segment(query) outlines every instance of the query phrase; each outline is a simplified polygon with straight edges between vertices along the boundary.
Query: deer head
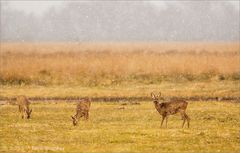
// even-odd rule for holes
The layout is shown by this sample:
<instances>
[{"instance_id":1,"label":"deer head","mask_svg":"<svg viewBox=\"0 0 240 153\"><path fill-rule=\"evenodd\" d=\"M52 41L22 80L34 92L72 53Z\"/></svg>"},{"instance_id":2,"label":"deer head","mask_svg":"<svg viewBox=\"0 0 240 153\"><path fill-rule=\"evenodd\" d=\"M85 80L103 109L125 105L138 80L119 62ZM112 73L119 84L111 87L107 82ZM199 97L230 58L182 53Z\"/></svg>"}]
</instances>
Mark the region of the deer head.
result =
<instances>
[{"instance_id":1,"label":"deer head","mask_svg":"<svg viewBox=\"0 0 240 153\"><path fill-rule=\"evenodd\" d=\"M76 126L78 122L78 118L77 120L76 116L71 116L71 117L73 121L73 125Z\"/></svg>"},{"instance_id":2,"label":"deer head","mask_svg":"<svg viewBox=\"0 0 240 153\"><path fill-rule=\"evenodd\" d=\"M154 104L158 104L159 102L159 97L161 96L161 92L158 92L160 93L156 96L152 91L151 96L153 100Z\"/></svg>"}]
</instances>

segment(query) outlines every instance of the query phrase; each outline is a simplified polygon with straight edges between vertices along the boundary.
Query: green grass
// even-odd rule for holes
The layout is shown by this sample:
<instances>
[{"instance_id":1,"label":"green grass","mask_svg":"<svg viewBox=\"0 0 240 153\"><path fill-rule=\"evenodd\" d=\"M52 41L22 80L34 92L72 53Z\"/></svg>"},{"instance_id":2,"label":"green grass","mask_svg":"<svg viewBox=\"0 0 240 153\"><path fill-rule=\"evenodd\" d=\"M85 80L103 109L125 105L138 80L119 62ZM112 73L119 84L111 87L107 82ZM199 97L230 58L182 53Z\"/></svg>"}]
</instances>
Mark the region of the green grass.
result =
<instances>
[{"instance_id":1,"label":"green grass","mask_svg":"<svg viewBox=\"0 0 240 153\"><path fill-rule=\"evenodd\" d=\"M73 127L70 116L75 113L76 104L63 102L59 103L46 103L38 101L30 106L33 110L32 119L28 120L19 119L17 105L0 105L0 152L69 152L105 152L107 153L112 152L116 153L121 152L197 152L220 152L224 153L228 152L240 152L240 103L216 102L189 102L187 113L191 119L190 128L180 128L182 121L179 115L169 116L168 128L160 128L160 117L151 102L143 102L138 105L120 105L123 103L105 102L93 102L90 111L90 119L87 121L80 121L79 126Z\"/></svg>"}]
</instances>

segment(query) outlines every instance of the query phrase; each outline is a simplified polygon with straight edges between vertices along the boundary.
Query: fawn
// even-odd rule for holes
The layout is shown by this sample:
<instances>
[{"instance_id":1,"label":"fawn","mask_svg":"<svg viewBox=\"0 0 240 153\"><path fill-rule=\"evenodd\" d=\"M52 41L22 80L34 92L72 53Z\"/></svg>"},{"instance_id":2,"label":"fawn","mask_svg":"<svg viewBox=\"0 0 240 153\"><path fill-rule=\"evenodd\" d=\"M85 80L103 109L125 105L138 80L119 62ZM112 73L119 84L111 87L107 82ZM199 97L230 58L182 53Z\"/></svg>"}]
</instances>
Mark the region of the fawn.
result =
<instances>
[{"instance_id":1,"label":"fawn","mask_svg":"<svg viewBox=\"0 0 240 153\"><path fill-rule=\"evenodd\" d=\"M91 102L92 101L88 98L87 98L85 99L80 100L76 108L76 113L73 117L72 115L71 117L73 121L73 125L76 126L79 120L79 118L84 117L87 121L89 117L89 113Z\"/></svg>"},{"instance_id":2,"label":"fawn","mask_svg":"<svg viewBox=\"0 0 240 153\"><path fill-rule=\"evenodd\" d=\"M181 115L183 120L182 127L183 129L186 120L187 120L188 126L189 129L189 125L190 119L186 113L186 111L185 113L188 103L186 101L182 100L174 100L167 102L159 102L159 99L161 95L160 91L159 94L157 97L153 94L155 93L151 93L151 96L153 100L153 102L157 111L158 111L161 116L162 114L161 128L165 118L166 120L166 128L167 126L167 120L169 115L171 115L175 114L179 112Z\"/></svg>"},{"instance_id":3,"label":"fawn","mask_svg":"<svg viewBox=\"0 0 240 153\"><path fill-rule=\"evenodd\" d=\"M17 104L19 108L19 111L22 117L22 119L26 118L29 119L30 119L30 117L32 112L32 108L30 111L29 107L30 103L26 96L18 96L16 99Z\"/></svg>"}]
</instances>

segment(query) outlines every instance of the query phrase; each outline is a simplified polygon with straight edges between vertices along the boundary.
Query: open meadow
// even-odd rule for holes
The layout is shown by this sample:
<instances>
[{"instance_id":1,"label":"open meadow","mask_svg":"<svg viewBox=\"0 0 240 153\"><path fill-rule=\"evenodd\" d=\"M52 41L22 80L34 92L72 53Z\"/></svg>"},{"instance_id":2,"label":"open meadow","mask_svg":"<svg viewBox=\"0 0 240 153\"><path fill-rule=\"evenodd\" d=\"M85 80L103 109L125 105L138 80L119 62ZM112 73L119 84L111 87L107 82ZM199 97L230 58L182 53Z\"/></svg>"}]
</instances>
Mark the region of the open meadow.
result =
<instances>
[{"instance_id":1,"label":"open meadow","mask_svg":"<svg viewBox=\"0 0 240 153\"><path fill-rule=\"evenodd\" d=\"M94 152L98 153L141 152L202 152L206 153L219 152L223 153L230 152L235 153L240 152L240 63L240 54L239 43L140 43L115 43L109 44L97 43L1 43L0 58L0 152L20 152ZM160 127L161 117L156 110L149 93L161 91L164 99L184 99L189 102L186 113L191 117L190 128L181 128L182 121L180 115L170 116L168 122L168 127ZM74 114L77 100L89 96L92 100L89 120L80 122L78 126L74 127L70 116ZM17 95L26 95L32 103L30 106L33 110L31 120L22 120L18 115L18 106L13 102Z\"/></svg>"},{"instance_id":2,"label":"open meadow","mask_svg":"<svg viewBox=\"0 0 240 153\"><path fill-rule=\"evenodd\" d=\"M18 109L16 105L4 105L0 106L0 152L4 153L15 152L21 153L28 152L94 152L98 153L141 152L189 152L210 153L214 152L227 153L236 153L240 151L240 103L218 102L213 101L207 102L203 101L193 102L189 102L187 113L191 117L190 128L181 128L182 121L180 115L170 116L168 122L168 127L160 127L161 118L155 109L153 103L150 101L138 103L124 102L93 102L90 111L90 117L88 121L81 120L78 126L73 127L70 115L74 115L75 111L76 103L67 103L63 101L59 103L36 101L30 106L33 109L32 118L28 120L22 120L18 115Z\"/></svg>"}]
</instances>

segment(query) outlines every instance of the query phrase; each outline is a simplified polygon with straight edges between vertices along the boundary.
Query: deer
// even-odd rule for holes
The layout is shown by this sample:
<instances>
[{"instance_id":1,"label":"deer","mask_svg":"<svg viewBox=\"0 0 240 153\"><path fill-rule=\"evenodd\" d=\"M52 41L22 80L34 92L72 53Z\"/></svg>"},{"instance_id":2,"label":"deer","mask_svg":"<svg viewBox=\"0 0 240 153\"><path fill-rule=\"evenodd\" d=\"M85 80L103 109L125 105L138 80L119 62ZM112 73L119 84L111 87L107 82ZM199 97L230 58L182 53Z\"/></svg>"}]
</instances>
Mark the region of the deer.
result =
<instances>
[{"instance_id":1,"label":"deer","mask_svg":"<svg viewBox=\"0 0 240 153\"><path fill-rule=\"evenodd\" d=\"M161 127L162 127L164 121L166 118L166 127L167 129L167 124L168 116L173 115L179 112L183 120L182 127L183 129L186 120L187 120L187 124L189 129L190 119L186 113L187 105L188 107L188 102L187 102L183 100L172 100L168 102L158 102L160 101L161 91L157 97L152 91L151 95L154 105L159 114L162 116Z\"/></svg>"},{"instance_id":2,"label":"deer","mask_svg":"<svg viewBox=\"0 0 240 153\"><path fill-rule=\"evenodd\" d=\"M26 118L29 119L30 119L31 113L32 113L32 109L29 108L30 102L26 96L21 95L21 96L16 97L16 102L18 106L19 110L19 112L21 115L22 119Z\"/></svg>"},{"instance_id":3,"label":"deer","mask_svg":"<svg viewBox=\"0 0 240 153\"><path fill-rule=\"evenodd\" d=\"M80 118L83 117L86 119L84 120L88 120L89 116L89 112L91 104L91 100L88 98L84 98L86 99L81 99L78 103L76 109L76 114L73 116L71 116L73 122L73 126L76 126L77 125Z\"/></svg>"}]
</instances>

